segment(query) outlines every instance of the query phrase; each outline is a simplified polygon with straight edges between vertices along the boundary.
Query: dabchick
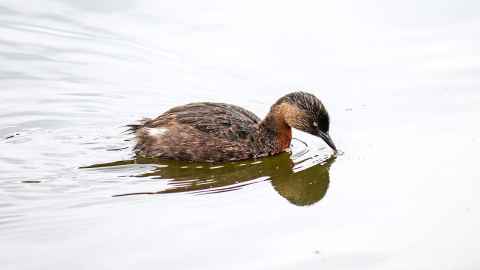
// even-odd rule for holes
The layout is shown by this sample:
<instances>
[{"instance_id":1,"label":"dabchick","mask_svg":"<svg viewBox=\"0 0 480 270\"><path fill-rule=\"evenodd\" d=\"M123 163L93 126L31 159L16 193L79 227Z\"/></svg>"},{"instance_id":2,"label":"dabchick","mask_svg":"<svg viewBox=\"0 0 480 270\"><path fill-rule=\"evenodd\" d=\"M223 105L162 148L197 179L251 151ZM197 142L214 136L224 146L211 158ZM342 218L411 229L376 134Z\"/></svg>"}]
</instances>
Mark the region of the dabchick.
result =
<instances>
[{"instance_id":1,"label":"dabchick","mask_svg":"<svg viewBox=\"0 0 480 270\"><path fill-rule=\"evenodd\" d=\"M141 124L129 125L130 130L136 134L137 143L134 149L137 155L144 157L201 162L220 162L253 159L281 153L289 148L292 137L292 127L322 138L336 153L336 148L329 134L329 115L320 100L313 95L305 92L294 92L284 96L274 103L263 121L250 111L234 105L208 102L189 104L172 108L154 119L144 119Z\"/></svg>"}]
</instances>

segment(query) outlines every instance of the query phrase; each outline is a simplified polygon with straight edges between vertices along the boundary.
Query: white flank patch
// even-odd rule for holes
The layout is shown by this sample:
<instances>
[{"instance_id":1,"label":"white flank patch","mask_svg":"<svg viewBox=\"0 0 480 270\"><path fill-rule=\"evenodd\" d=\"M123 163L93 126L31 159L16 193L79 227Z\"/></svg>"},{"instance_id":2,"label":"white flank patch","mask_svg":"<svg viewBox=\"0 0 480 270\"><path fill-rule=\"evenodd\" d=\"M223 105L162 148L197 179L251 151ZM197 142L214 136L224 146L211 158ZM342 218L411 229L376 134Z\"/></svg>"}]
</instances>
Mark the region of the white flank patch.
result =
<instances>
[{"instance_id":1,"label":"white flank patch","mask_svg":"<svg viewBox=\"0 0 480 270\"><path fill-rule=\"evenodd\" d=\"M145 128L146 133L150 136L155 137L160 137L164 135L168 132L168 129L166 128Z\"/></svg>"}]
</instances>

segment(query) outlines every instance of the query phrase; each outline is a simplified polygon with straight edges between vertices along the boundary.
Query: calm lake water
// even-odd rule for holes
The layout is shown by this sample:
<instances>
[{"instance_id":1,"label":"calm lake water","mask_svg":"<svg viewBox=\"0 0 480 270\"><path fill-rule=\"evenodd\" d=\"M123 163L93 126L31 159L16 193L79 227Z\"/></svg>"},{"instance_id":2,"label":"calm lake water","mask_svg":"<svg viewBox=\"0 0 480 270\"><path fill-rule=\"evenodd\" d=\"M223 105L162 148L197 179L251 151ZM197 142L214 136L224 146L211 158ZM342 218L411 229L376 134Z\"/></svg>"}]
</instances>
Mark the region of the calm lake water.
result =
<instances>
[{"instance_id":1,"label":"calm lake water","mask_svg":"<svg viewBox=\"0 0 480 270\"><path fill-rule=\"evenodd\" d=\"M72 0L44 1L2 0L0 6L0 269L366 269L480 269L480 172L477 167L480 148L480 2L472 0L376 1L236 1ZM307 90L323 100L332 117L331 135L344 154L334 159L323 141L295 131L292 152L261 160L217 165L133 160L131 135L123 133L124 126L144 117L153 117L173 106L195 101L214 101L238 104L263 117L276 99L293 90Z\"/></svg>"}]
</instances>

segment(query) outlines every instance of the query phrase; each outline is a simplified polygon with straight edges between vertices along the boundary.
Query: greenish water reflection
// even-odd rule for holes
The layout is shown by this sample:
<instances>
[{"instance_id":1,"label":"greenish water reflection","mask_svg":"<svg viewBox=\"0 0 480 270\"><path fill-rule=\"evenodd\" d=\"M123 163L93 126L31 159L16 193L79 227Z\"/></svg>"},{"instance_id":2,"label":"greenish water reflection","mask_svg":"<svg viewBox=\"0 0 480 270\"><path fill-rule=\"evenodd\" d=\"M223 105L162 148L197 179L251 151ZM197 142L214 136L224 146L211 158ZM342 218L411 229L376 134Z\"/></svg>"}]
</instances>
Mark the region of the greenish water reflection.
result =
<instances>
[{"instance_id":1,"label":"greenish water reflection","mask_svg":"<svg viewBox=\"0 0 480 270\"><path fill-rule=\"evenodd\" d=\"M293 161L288 153L255 161L232 162L220 165L216 164L196 163L190 163L140 158L93 165L81 168L89 169L112 167L134 164L152 164L156 167L150 172L137 175L135 177L146 177L168 181L168 188L159 191L130 193L114 195L115 197L137 195L145 195L179 193L208 194L238 190L245 186L264 181L270 181L275 191L294 205L301 206L311 205L321 200L326 194L329 184L329 168L334 161L334 157L322 163L313 164L309 158L298 162Z\"/></svg>"}]
</instances>

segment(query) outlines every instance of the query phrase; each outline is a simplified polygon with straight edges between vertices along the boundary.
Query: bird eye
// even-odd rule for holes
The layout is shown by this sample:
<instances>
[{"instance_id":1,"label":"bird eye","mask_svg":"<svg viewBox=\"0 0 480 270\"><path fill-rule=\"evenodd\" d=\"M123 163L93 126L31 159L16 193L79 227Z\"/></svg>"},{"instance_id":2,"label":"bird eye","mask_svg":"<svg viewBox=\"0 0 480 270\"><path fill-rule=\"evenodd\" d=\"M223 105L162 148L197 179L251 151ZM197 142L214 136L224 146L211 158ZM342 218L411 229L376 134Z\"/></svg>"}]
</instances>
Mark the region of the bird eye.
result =
<instances>
[{"instance_id":1,"label":"bird eye","mask_svg":"<svg viewBox=\"0 0 480 270\"><path fill-rule=\"evenodd\" d=\"M314 127L318 127L318 123L317 122L313 122L313 125Z\"/></svg>"}]
</instances>

